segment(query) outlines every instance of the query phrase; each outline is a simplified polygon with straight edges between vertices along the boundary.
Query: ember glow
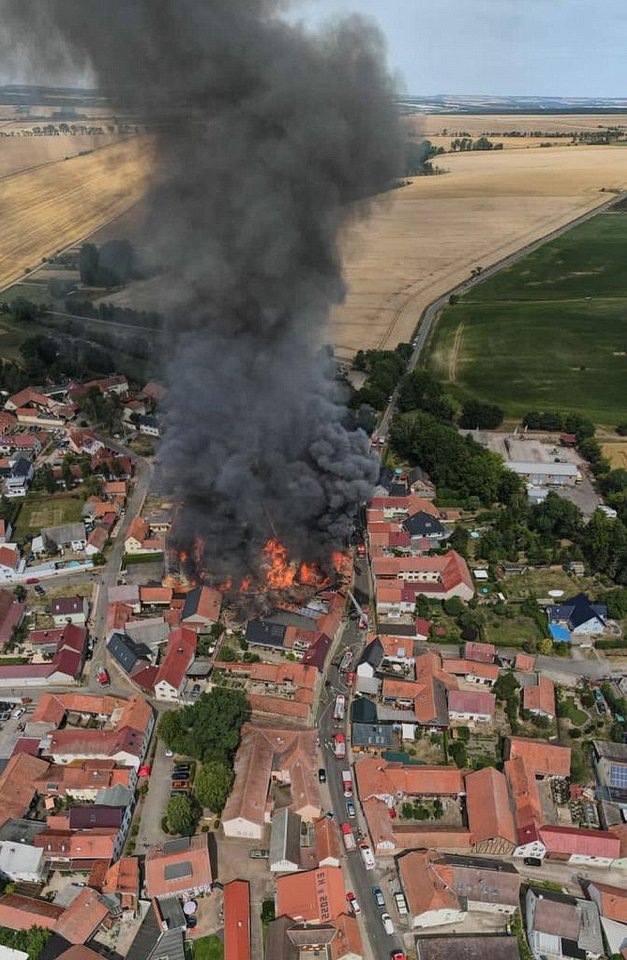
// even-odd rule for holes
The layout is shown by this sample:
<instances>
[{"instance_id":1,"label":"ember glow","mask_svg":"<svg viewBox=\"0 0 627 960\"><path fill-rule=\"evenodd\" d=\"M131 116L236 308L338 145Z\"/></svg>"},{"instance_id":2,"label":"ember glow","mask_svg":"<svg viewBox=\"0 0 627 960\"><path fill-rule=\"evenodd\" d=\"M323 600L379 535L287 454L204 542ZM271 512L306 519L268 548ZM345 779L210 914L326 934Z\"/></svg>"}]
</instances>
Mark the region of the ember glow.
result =
<instances>
[{"instance_id":1,"label":"ember glow","mask_svg":"<svg viewBox=\"0 0 627 960\"><path fill-rule=\"evenodd\" d=\"M269 587L276 590L285 590L290 588L296 580L297 566L294 562L289 562L287 550L279 541L273 538L268 541L262 551L262 557L261 568Z\"/></svg>"}]
</instances>

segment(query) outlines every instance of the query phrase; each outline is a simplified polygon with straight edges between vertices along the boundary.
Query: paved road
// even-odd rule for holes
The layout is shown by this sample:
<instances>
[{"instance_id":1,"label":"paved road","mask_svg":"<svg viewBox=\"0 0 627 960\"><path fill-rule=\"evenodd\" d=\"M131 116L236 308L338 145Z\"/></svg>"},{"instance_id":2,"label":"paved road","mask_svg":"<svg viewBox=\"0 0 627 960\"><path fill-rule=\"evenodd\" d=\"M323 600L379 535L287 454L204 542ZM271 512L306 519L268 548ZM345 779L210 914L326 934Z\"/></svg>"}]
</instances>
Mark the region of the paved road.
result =
<instances>
[{"instance_id":1,"label":"paved road","mask_svg":"<svg viewBox=\"0 0 627 960\"><path fill-rule=\"evenodd\" d=\"M587 212L536 241L523 247L513 254L485 268L477 277L467 280L444 293L425 308L417 319L416 332L413 339L414 349L408 364L409 372L415 368L430 334L434 322L439 312L448 304L449 298L452 294L460 296L466 293L474 286L503 269L512 265L527 255L547 243L608 209L627 196L627 191L613 196L605 203ZM379 436L387 436L398 399L398 385L391 400L383 414L377 430Z\"/></svg>"},{"instance_id":2,"label":"paved road","mask_svg":"<svg viewBox=\"0 0 627 960\"><path fill-rule=\"evenodd\" d=\"M337 665L348 648L354 651L354 663L359 656L365 640L365 633L359 630L356 619L352 617L345 624L341 639L327 672L325 685L320 698L317 717L322 762L327 772L327 786L333 810L339 827L342 823L349 823L356 837L362 832L364 840L369 839L356 795L353 802L357 811L357 818L352 820L348 818L341 774L350 767L350 757L342 761L336 759L332 748L333 736L340 731L348 737L349 718L350 714L349 691L346 685L346 674L340 674ZM388 960L391 950L403 948L399 936L390 936L385 933L380 918L384 910L377 907L372 894L372 886L380 886L386 892L379 869L367 871L358 850L347 854L342 844L344 859L343 867L349 888L354 892L361 907L360 921L366 949L369 945L369 956L375 960ZM360 602L367 602L369 597L367 563L357 561L354 592ZM344 722L333 721L333 709L337 693L343 693L348 701ZM394 906L388 898L386 909L394 921L397 919Z\"/></svg>"}]
</instances>

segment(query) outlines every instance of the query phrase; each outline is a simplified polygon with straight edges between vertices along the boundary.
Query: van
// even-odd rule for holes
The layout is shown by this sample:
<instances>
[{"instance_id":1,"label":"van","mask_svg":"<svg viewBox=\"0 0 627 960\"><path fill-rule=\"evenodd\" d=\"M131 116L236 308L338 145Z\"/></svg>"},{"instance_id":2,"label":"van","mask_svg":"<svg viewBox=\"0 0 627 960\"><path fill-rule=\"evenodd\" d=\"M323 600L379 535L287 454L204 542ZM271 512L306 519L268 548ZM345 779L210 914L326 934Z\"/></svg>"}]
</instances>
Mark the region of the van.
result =
<instances>
[{"instance_id":1,"label":"van","mask_svg":"<svg viewBox=\"0 0 627 960\"><path fill-rule=\"evenodd\" d=\"M384 912L381 916L381 921L383 925L385 931L387 935L394 935L394 927L390 915Z\"/></svg>"}]
</instances>

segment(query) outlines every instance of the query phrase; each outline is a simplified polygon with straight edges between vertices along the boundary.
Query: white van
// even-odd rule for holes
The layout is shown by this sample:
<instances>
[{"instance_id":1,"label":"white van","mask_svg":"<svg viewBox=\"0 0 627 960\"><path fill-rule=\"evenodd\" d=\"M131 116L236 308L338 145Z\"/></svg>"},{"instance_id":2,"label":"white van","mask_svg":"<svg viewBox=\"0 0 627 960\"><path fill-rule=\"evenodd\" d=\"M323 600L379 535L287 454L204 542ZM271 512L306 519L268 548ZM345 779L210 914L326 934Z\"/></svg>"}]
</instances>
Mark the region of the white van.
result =
<instances>
[{"instance_id":1,"label":"white van","mask_svg":"<svg viewBox=\"0 0 627 960\"><path fill-rule=\"evenodd\" d=\"M384 912L381 916L381 921L385 930L386 934L390 935L394 935L394 927L390 915Z\"/></svg>"}]
</instances>

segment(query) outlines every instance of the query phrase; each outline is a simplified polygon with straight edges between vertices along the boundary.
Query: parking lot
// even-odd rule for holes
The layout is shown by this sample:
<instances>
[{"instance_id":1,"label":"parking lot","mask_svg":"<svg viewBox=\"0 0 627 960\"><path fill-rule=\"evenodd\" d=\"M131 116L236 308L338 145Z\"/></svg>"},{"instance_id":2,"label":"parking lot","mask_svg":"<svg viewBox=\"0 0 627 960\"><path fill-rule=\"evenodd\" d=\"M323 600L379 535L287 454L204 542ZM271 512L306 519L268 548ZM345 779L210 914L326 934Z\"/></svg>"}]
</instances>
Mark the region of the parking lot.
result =
<instances>
[{"instance_id":1,"label":"parking lot","mask_svg":"<svg viewBox=\"0 0 627 960\"><path fill-rule=\"evenodd\" d=\"M0 719L0 760L7 760L11 755L17 741L22 736L24 736L24 732L18 729L28 721L29 714L26 707L20 706L19 702L14 702L9 699L14 694L8 691L0 698L2 703L8 705L7 710L11 714L9 719ZM20 709L24 711L21 717L15 717L15 712ZM0 717L7 715L5 713L0 712ZM28 709L32 714L32 705Z\"/></svg>"}]
</instances>

